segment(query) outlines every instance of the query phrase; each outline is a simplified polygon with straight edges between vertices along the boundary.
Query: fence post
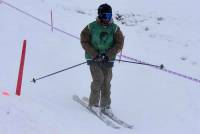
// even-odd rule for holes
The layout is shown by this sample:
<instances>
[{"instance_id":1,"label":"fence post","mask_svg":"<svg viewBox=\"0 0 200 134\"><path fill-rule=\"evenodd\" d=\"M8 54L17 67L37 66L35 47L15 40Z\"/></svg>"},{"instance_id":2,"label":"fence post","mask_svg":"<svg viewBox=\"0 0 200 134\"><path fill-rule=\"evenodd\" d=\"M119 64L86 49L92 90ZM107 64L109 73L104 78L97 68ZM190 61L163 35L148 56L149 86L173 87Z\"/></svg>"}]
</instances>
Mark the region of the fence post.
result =
<instances>
[{"instance_id":1,"label":"fence post","mask_svg":"<svg viewBox=\"0 0 200 134\"><path fill-rule=\"evenodd\" d=\"M51 11L51 30L53 33L53 17L52 8Z\"/></svg>"}]
</instances>

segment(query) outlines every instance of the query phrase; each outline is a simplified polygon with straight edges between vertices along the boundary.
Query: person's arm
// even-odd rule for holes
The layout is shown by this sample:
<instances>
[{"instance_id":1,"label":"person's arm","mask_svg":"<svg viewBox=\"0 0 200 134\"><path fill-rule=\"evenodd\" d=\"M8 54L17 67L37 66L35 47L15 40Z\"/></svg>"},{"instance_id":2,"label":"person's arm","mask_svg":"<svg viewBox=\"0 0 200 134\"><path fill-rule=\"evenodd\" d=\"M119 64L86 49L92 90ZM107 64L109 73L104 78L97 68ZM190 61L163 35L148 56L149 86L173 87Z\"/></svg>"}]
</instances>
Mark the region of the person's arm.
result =
<instances>
[{"instance_id":1,"label":"person's arm","mask_svg":"<svg viewBox=\"0 0 200 134\"><path fill-rule=\"evenodd\" d=\"M92 58L95 58L96 57L98 53L96 51L92 46L90 42L90 32L88 28L88 26L86 26L82 31L80 37L81 35L81 40L80 38L81 44L84 50L92 56Z\"/></svg>"},{"instance_id":2,"label":"person's arm","mask_svg":"<svg viewBox=\"0 0 200 134\"><path fill-rule=\"evenodd\" d=\"M124 38L122 33L119 27L118 26L117 30L114 35L114 46L108 50L108 52L106 54L108 57L110 59L115 56L118 54L116 53L118 53L122 50L124 43Z\"/></svg>"}]
</instances>

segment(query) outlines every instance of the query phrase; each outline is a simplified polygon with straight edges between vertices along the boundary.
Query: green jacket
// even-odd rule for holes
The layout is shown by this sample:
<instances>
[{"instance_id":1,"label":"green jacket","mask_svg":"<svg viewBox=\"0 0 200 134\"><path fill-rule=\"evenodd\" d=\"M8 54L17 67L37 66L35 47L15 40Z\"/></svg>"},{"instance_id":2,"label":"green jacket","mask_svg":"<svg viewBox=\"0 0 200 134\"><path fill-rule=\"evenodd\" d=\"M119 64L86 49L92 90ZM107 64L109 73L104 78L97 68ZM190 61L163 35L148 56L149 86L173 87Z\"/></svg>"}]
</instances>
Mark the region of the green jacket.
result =
<instances>
[{"instance_id":1,"label":"green jacket","mask_svg":"<svg viewBox=\"0 0 200 134\"><path fill-rule=\"evenodd\" d=\"M111 60L115 59L117 53L121 51L123 47L124 39L123 35L119 27L114 23L113 22L108 25L109 26L104 26L100 23L98 19L97 20L91 23L84 28L81 33L81 44L85 51L85 58L88 60L90 60L96 57L97 54L105 53L109 58Z\"/></svg>"}]
</instances>

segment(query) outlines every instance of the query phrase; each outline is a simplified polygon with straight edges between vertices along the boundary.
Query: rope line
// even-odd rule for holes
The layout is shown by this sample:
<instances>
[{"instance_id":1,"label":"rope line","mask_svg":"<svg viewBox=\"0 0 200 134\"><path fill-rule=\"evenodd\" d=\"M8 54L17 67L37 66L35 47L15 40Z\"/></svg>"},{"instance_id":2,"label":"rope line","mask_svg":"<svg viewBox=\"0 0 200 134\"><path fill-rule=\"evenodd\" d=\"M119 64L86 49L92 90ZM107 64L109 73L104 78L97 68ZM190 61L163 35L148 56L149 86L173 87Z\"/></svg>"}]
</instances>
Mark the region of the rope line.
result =
<instances>
[{"instance_id":1,"label":"rope line","mask_svg":"<svg viewBox=\"0 0 200 134\"><path fill-rule=\"evenodd\" d=\"M184 74L179 73L168 69L163 68L165 69L156 68L158 67L150 66L155 68L161 70L170 74L172 74L186 79L196 82L200 84L200 80L196 78L194 78L190 76L188 76ZM126 59L130 59L129 60L143 63L148 64L149 64L149 63L141 61L142 60L138 60L134 58L133 58L123 55L120 56Z\"/></svg>"},{"instance_id":2,"label":"rope line","mask_svg":"<svg viewBox=\"0 0 200 134\"><path fill-rule=\"evenodd\" d=\"M40 22L50 27L52 27L52 25L47 22L36 17L26 12L25 11L18 8L2 0L0 0L0 2L20 12ZM168 69L163 68L165 69L156 68L158 67L151 66L151 67L161 70L170 74L172 74L186 79L196 82L200 84L200 80L196 78L194 78L190 76L185 75ZM61 29L56 27L53 27L54 30L55 28L55 30L64 34L68 36L70 36L76 39L80 40L80 38L76 36ZM142 63L149 64L149 63L138 60L134 58L129 57L125 55L119 54L121 55L117 55L120 57L124 57L122 58L128 59L132 61L140 62Z\"/></svg>"},{"instance_id":3,"label":"rope line","mask_svg":"<svg viewBox=\"0 0 200 134\"><path fill-rule=\"evenodd\" d=\"M1 1L2 3L20 12L38 21L50 27L52 27L52 25L45 21L34 16L29 13L25 12L25 11L18 8L2 0ZM53 27L54 30L55 28L55 30L65 34L74 38L79 39L80 39L80 38L69 33L64 31L65 30L60 29L56 27Z\"/></svg>"}]
</instances>

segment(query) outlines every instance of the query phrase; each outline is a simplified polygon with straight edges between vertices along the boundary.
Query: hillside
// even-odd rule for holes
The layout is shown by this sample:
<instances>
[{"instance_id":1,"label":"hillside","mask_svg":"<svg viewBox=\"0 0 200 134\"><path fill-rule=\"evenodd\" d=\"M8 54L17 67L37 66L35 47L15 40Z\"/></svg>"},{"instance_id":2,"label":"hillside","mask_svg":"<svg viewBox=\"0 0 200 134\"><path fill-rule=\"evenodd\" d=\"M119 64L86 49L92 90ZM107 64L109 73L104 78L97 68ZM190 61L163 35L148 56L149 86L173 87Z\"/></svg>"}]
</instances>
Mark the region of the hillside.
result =
<instances>
[{"instance_id":1,"label":"hillside","mask_svg":"<svg viewBox=\"0 0 200 134\"><path fill-rule=\"evenodd\" d=\"M0 2L0 59L1 63L0 76L0 134L64 134L68 133L75 134L88 134L92 133L99 134L183 134L200 134L200 100L199 96L200 92L199 88L200 84L200 57L199 52L200 48L199 25L200 22L199 7L200 2L196 0L187 1L183 0L167 0L163 1L155 0L150 1L140 0L135 1L127 0L107 0L102 1L60 0L55 1L39 0L22 0L18 1L12 0L9 0ZM123 60L140 61L157 65L164 64L164 70L157 69L153 67L120 62L116 62L113 69L112 92L112 108L115 114L124 120L135 125L134 129L130 130L125 128L115 130L107 126L85 109L72 100L72 96L76 94L82 97L89 95L91 78L88 66L84 65L75 68L41 80L34 84L30 82L33 77L39 77L80 63L85 61L84 52L80 44L79 37L81 30L89 23L95 20L97 7L104 1L112 5L114 21L119 25L125 37L125 43L123 51ZM23 40L27 40L27 48L21 97L15 95L22 44ZM50 23L50 13L51 9L53 13L54 31L51 31Z\"/></svg>"}]
</instances>

